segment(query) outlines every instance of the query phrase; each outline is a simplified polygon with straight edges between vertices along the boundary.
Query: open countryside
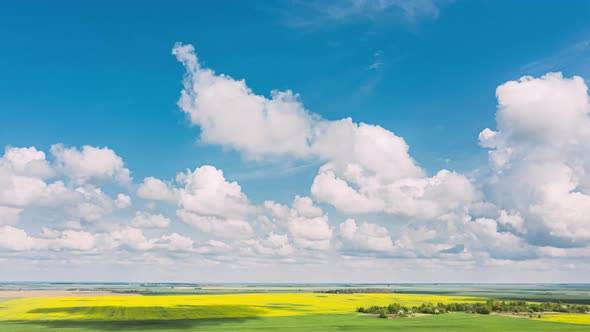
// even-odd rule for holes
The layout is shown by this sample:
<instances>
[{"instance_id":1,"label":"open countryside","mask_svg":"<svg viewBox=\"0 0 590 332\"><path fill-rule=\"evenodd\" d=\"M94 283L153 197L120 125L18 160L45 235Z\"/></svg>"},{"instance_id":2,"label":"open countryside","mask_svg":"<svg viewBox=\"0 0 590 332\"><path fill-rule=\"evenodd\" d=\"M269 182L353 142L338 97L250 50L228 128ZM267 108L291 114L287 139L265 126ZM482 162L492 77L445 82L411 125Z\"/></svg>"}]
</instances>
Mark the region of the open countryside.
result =
<instances>
[{"instance_id":1,"label":"open countryside","mask_svg":"<svg viewBox=\"0 0 590 332\"><path fill-rule=\"evenodd\" d=\"M117 331L145 329L152 331L227 331L231 330L250 331L261 331L277 329L288 331L334 331L338 330L361 331L387 331L395 329L406 331L469 331L476 327L482 331L584 331L590 327L589 286L579 285L561 288L536 285L521 286L485 285L370 285L349 286L301 285L266 286L256 285L243 286L163 285L25 285L0 286L0 331L43 331L49 329L72 331ZM519 293L522 298L545 294L545 301L528 302L513 299ZM455 294L460 291L464 293L484 292L496 299ZM479 308L490 308L484 313L471 309L457 308L458 305ZM565 304L564 298L576 299L577 304ZM419 294L436 291L450 295Z\"/></svg>"}]
</instances>

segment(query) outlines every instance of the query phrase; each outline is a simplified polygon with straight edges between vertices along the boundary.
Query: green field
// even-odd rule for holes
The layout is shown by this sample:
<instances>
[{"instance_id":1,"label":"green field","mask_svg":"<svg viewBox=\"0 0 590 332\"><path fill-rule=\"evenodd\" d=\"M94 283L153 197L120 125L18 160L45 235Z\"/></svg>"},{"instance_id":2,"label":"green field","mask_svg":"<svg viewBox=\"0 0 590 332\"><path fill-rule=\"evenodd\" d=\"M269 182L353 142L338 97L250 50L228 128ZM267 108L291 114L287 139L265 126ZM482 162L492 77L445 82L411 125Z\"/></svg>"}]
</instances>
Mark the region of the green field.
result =
<instances>
[{"instance_id":1,"label":"green field","mask_svg":"<svg viewBox=\"0 0 590 332\"><path fill-rule=\"evenodd\" d=\"M588 331L588 325L580 325L544 322L520 318L515 318L492 315L477 315L456 313L437 316L428 316L405 319L382 319L354 314L340 315L318 315L279 317L270 317L239 319L224 319L137 321L46 321L24 322L6 322L0 323L0 331L7 332L30 332L53 331L83 332L96 331L150 331L154 332L167 331L302 331L310 332L321 331L396 331L425 332L476 331L480 332L493 331Z\"/></svg>"}]
</instances>

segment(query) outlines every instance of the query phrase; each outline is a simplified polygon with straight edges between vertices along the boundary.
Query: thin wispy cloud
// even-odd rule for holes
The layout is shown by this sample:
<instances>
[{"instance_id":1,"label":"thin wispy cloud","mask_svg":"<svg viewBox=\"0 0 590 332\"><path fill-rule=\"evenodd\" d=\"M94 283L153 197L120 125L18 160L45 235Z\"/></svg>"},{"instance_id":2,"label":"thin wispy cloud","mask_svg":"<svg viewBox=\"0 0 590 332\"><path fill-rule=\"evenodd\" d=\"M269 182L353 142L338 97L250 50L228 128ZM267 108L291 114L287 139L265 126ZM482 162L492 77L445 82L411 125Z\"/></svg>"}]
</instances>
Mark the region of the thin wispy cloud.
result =
<instances>
[{"instance_id":1,"label":"thin wispy cloud","mask_svg":"<svg viewBox=\"0 0 590 332\"><path fill-rule=\"evenodd\" d=\"M369 69L376 70L382 67L383 63L382 58L383 58L383 54L381 50L377 50L379 51L374 52L373 57L373 61L369 67Z\"/></svg>"},{"instance_id":2,"label":"thin wispy cloud","mask_svg":"<svg viewBox=\"0 0 590 332\"><path fill-rule=\"evenodd\" d=\"M590 77L590 37L581 40L550 55L530 62L521 67L520 70L525 72L527 74L537 75L543 73L553 71L561 71L563 68L572 66L577 68L576 73L581 76L586 78Z\"/></svg>"},{"instance_id":3,"label":"thin wispy cloud","mask_svg":"<svg viewBox=\"0 0 590 332\"><path fill-rule=\"evenodd\" d=\"M391 24L397 23L414 24L418 23L424 20L436 19L439 15L439 2L434 0L381 0L375 1L365 0L319 1L298 0L292 2L292 6L287 17L286 21L289 26L298 27L318 28L357 22L387 22Z\"/></svg>"},{"instance_id":4,"label":"thin wispy cloud","mask_svg":"<svg viewBox=\"0 0 590 332\"><path fill-rule=\"evenodd\" d=\"M318 166L319 162L315 162L299 163L291 161L281 162L268 166L259 166L250 170L246 170L232 174L234 179L239 181L257 179L265 179L282 177L299 173L307 169Z\"/></svg>"}]
</instances>

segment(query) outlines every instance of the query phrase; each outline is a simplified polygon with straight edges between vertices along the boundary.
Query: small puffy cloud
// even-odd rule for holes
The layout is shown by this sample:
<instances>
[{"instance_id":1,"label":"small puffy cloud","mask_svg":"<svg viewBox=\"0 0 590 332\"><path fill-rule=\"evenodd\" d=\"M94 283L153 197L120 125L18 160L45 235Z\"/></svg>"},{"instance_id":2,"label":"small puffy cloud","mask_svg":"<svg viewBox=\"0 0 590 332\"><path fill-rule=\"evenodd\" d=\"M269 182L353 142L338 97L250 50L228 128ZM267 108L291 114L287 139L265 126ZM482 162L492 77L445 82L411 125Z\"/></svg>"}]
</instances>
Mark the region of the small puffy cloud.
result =
<instances>
[{"instance_id":1,"label":"small puffy cloud","mask_svg":"<svg viewBox=\"0 0 590 332\"><path fill-rule=\"evenodd\" d=\"M327 216L323 216L319 217L311 218L298 217L294 218L289 224L289 228L291 232L296 238L298 237L303 238L309 240L329 240L332 235L332 230L329 225Z\"/></svg>"},{"instance_id":2,"label":"small puffy cloud","mask_svg":"<svg viewBox=\"0 0 590 332\"><path fill-rule=\"evenodd\" d=\"M353 122L349 117L335 121L323 121L318 123L318 134L316 140L312 144L312 150L320 159L330 161L334 169L344 172L355 172L351 177L361 172L375 175L382 181L393 181L404 178L424 176L424 172L409 154L409 147L403 138L388 130L379 126L362 123L358 124Z\"/></svg>"},{"instance_id":3,"label":"small puffy cloud","mask_svg":"<svg viewBox=\"0 0 590 332\"><path fill-rule=\"evenodd\" d=\"M12 170L15 174L33 176L33 177L46 178L50 177L54 175L54 171L51 167L46 159L45 153L36 149L35 147L24 148L12 147L6 147L5 152L2 158L0 158L0 168L6 168Z\"/></svg>"},{"instance_id":4,"label":"small puffy cloud","mask_svg":"<svg viewBox=\"0 0 590 332\"><path fill-rule=\"evenodd\" d=\"M201 231L216 236L223 238L236 239L253 237L252 236L254 232L252 226L247 221L236 219L230 219L220 218L213 216L204 216L195 214L185 210L177 210L177 216L184 222L197 228Z\"/></svg>"},{"instance_id":5,"label":"small puffy cloud","mask_svg":"<svg viewBox=\"0 0 590 332\"><path fill-rule=\"evenodd\" d=\"M222 254L230 252L233 248L224 242L217 240L207 240L206 243L200 246L195 250L197 253L209 255Z\"/></svg>"},{"instance_id":6,"label":"small puffy cloud","mask_svg":"<svg viewBox=\"0 0 590 332\"><path fill-rule=\"evenodd\" d=\"M505 227L509 227L515 231L519 233L526 233L527 231L524 224L524 220L519 213L512 214L502 209L498 218L498 223Z\"/></svg>"},{"instance_id":7,"label":"small puffy cloud","mask_svg":"<svg viewBox=\"0 0 590 332\"><path fill-rule=\"evenodd\" d=\"M71 217L79 218L79 219L87 221L97 221L103 217L107 214L111 212L111 210L102 206L93 203L85 202L80 203L74 206L66 208L66 210Z\"/></svg>"},{"instance_id":8,"label":"small puffy cloud","mask_svg":"<svg viewBox=\"0 0 590 332\"><path fill-rule=\"evenodd\" d=\"M254 230L246 218L257 210L250 203L247 197L241 190L240 185L236 182L230 182L226 180L222 171L210 165L205 165L197 168L193 171L189 170L177 174L175 181L178 186L153 178L146 178L137 193L140 197L157 200L166 200L178 204L177 216L184 222L197 228L201 231L224 238L249 238L254 234Z\"/></svg>"},{"instance_id":9,"label":"small puffy cloud","mask_svg":"<svg viewBox=\"0 0 590 332\"><path fill-rule=\"evenodd\" d=\"M160 247L168 250L175 251L192 251L194 248L194 242L191 238L181 235L177 233L173 233L169 235L161 235Z\"/></svg>"},{"instance_id":10,"label":"small puffy cloud","mask_svg":"<svg viewBox=\"0 0 590 332\"><path fill-rule=\"evenodd\" d=\"M131 206L132 204L131 197L127 195L120 193L119 193L115 201L115 205L119 208L126 208Z\"/></svg>"},{"instance_id":11,"label":"small puffy cloud","mask_svg":"<svg viewBox=\"0 0 590 332\"><path fill-rule=\"evenodd\" d=\"M131 180L130 171L124 165L123 159L119 156L111 149L106 147L100 148L86 145L79 149L75 147L66 147L61 144L54 144L50 150L56 160L57 168L69 177L82 182L93 178L100 179L113 179L122 183L129 183Z\"/></svg>"},{"instance_id":12,"label":"small puffy cloud","mask_svg":"<svg viewBox=\"0 0 590 332\"><path fill-rule=\"evenodd\" d=\"M5 153L0 159L0 205L4 204L8 206L23 207L31 205L43 205L60 202L68 197L68 190L62 181L58 181L51 183L46 183L46 178L52 176L53 172L45 158L45 154L33 147L27 148L21 148L9 147L5 149Z\"/></svg>"},{"instance_id":13,"label":"small puffy cloud","mask_svg":"<svg viewBox=\"0 0 590 332\"><path fill-rule=\"evenodd\" d=\"M243 241L246 246L245 253L250 254L255 256L270 257L284 257L289 256L294 253L294 248L290 243L289 239L287 235L276 234L271 232L267 238L261 239L254 239Z\"/></svg>"},{"instance_id":14,"label":"small puffy cloud","mask_svg":"<svg viewBox=\"0 0 590 332\"><path fill-rule=\"evenodd\" d=\"M294 200L292 204L293 208L297 213L299 215L306 217L311 217L311 218L320 216L324 213L321 208L314 205L312 200L308 197L302 197L297 195Z\"/></svg>"},{"instance_id":15,"label":"small puffy cloud","mask_svg":"<svg viewBox=\"0 0 590 332\"><path fill-rule=\"evenodd\" d=\"M493 131L488 128L485 128L484 130L480 132L479 136L478 136L480 144L483 147L490 148L494 148L497 144L495 140L497 132Z\"/></svg>"},{"instance_id":16,"label":"small puffy cloud","mask_svg":"<svg viewBox=\"0 0 590 332\"><path fill-rule=\"evenodd\" d=\"M147 239L141 230L137 228L129 227L124 228L112 231L110 236L113 241L118 244L125 247L135 250L142 251L149 250L155 247L156 239Z\"/></svg>"},{"instance_id":17,"label":"small puffy cloud","mask_svg":"<svg viewBox=\"0 0 590 332\"><path fill-rule=\"evenodd\" d=\"M244 216L252 211L248 199L237 182L227 182L222 171L212 166L206 165L193 170L195 171L177 174L177 182L185 186L179 190L180 196L179 203L184 210L200 215L234 218Z\"/></svg>"},{"instance_id":18,"label":"small puffy cloud","mask_svg":"<svg viewBox=\"0 0 590 332\"><path fill-rule=\"evenodd\" d=\"M282 223L287 222L290 217L292 216L292 212L290 208L288 206L271 201L264 201L263 206L266 210L270 211L272 218Z\"/></svg>"},{"instance_id":19,"label":"small puffy cloud","mask_svg":"<svg viewBox=\"0 0 590 332\"><path fill-rule=\"evenodd\" d=\"M356 234L358 228L354 219L347 219L347 220L339 225L339 235L343 238L349 240L353 239L355 234Z\"/></svg>"},{"instance_id":20,"label":"small puffy cloud","mask_svg":"<svg viewBox=\"0 0 590 332\"><path fill-rule=\"evenodd\" d=\"M315 178L312 185L311 190L312 195L319 201L329 203L341 211L348 214L363 213L378 211L382 209L382 202L375 201L359 193L344 180L337 177L333 170L326 168L322 168L319 173Z\"/></svg>"},{"instance_id":21,"label":"small puffy cloud","mask_svg":"<svg viewBox=\"0 0 590 332\"><path fill-rule=\"evenodd\" d=\"M0 203L17 206L25 206L37 203L41 200L51 197L53 193L60 190L62 183L50 184L45 183L42 179L34 177L15 175L0 169Z\"/></svg>"},{"instance_id":22,"label":"small puffy cloud","mask_svg":"<svg viewBox=\"0 0 590 332\"><path fill-rule=\"evenodd\" d=\"M288 254L292 252L292 247L290 246L288 236L286 235L275 234L271 232L267 238L266 241L267 245L271 248L276 249L278 254L284 254L282 255Z\"/></svg>"},{"instance_id":23,"label":"small puffy cloud","mask_svg":"<svg viewBox=\"0 0 590 332\"><path fill-rule=\"evenodd\" d=\"M152 177L147 177L139 187L137 193L138 196L145 199L157 200L168 201L174 201L177 197L175 191L170 184L166 183L159 179Z\"/></svg>"},{"instance_id":24,"label":"small puffy cloud","mask_svg":"<svg viewBox=\"0 0 590 332\"><path fill-rule=\"evenodd\" d=\"M86 185L81 187L77 187L74 191L78 198L78 199L75 203L65 208L69 215L72 217L91 222L97 221L112 212L113 208L113 200L109 197L99 188L90 185Z\"/></svg>"},{"instance_id":25,"label":"small puffy cloud","mask_svg":"<svg viewBox=\"0 0 590 332\"><path fill-rule=\"evenodd\" d=\"M27 235L26 231L10 226L0 226L0 248L5 249L18 251L35 249L34 248L38 245L35 240L35 239Z\"/></svg>"},{"instance_id":26,"label":"small puffy cloud","mask_svg":"<svg viewBox=\"0 0 590 332\"><path fill-rule=\"evenodd\" d=\"M284 229L288 231L296 246L304 249L323 250L329 249L333 231L328 221L328 216L318 207L314 205L310 197L306 197L296 196L291 207L271 201L264 201L264 208L269 212L271 217L275 222L276 227Z\"/></svg>"},{"instance_id":27,"label":"small puffy cloud","mask_svg":"<svg viewBox=\"0 0 590 332\"><path fill-rule=\"evenodd\" d=\"M388 231L383 227L379 225L366 222L361 223L358 227L354 219L348 219L339 225L339 235L344 241L348 248L363 251L391 253L394 249L393 243Z\"/></svg>"},{"instance_id":28,"label":"small puffy cloud","mask_svg":"<svg viewBox=\"0 0 590 332\"><path fill-rule=\"evenodd\" d=\"M59 236L58 238L54 239L50 245L59 250L61 249L86 251L95 248L96 244L96 240L94 235L88 232L84 231L68 230L64 230Z\"/></svg>"},{"instance_id":29,"label":"small puffy cloud","mask_svg":"<svg viewBox=\"0 0 590 332\"><path fill-rule=\"evenodd\" d=\"M312 199L308 197L296 195L292 203L292 208L282 204L277 203L273 201L266 201L263 203L263 207L270 212L272 218L281 223L287 223L291 218L298 217L312 218L319 217L324 215L324 211L313 203Z\"/></svg>"},{"instance_id":30,"label":"small puffy cloud","mask_svg":"<svg viewBox=\"0 0 590 332\"><path fill-rule=\"evenodd\" d=\"M225 238L250 238L254 233L253 227L244 219L255 210L237 182L226 181L222 171L212 166L206 165L197 168L193 171L188 170L183 173L178 173L175 180L179 187L175 188L155 178L144 179L144 185L139 189L145 197L174 200L179 207L176 214L181 220L188 224L196 227L203 232Z\"/></svg>"},{"instance_id":31,"label":"small puffy cloud","mask_svg":"<svg viewBox=\"0 0 590 332\"><path fill-rule=\"evenodd\" d=\"M321 216L319 217L310 218L302 217L296 217L290 220L288 227L289 230L294 239L295 243L299 246L307 249L322 250L327 250L330 246L330 242L332 235L332 229L329 224L327 216Z\"/></svg>"},{"instance_id":32,"label":"small puffy cloud","mask_svg":"<svg viewBox=\"0 0 590 332\"><path fill-rule=\"evenodd\" d=\"M170 225L171 221L169 218L167 218L161 214L152 214L144 212L137 211L134 218L132 219L131 224L133 227L142 228L166 228Z\"/></svg>"}]
</instances>

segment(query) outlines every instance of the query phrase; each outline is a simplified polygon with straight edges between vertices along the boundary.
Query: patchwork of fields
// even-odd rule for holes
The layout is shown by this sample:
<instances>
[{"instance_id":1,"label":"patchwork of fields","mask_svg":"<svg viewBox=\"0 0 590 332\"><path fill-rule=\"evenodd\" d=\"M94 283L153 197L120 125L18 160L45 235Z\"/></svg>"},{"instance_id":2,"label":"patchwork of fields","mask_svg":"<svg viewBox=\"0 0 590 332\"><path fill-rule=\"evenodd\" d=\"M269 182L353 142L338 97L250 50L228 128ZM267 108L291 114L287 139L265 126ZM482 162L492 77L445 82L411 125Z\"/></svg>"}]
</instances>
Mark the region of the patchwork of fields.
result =
<instances>
[{"instance_id":1,"label":"patchwork of fields","mask_svg":"<svg viewBox=\"0 0 590 332\"><path fill-rule=\"evenodd\" d=\"M40 297L12 299L4 302L0 311L0 321L16 320L138 320L234 318L281 316L354 313L357 307L369 304L377 304L386 305L392 302L396 302L411 306L427 302L443 302L458 301L467 302L482 301L481 299L469 297L455 297L432 295L400 294L335 294L313 293L252 293L248 294L133 296Z\"/></svg>"},{"instance_id":2,"label":"patchwork of fields","mask_svg":"<svg viewBox=\"0 0 590 332\"><path fill-rule=\"evenodd\" d=\"M295 293L251 293L133 296L112 295L108 296L73 296L43 297L35 296L0 300L0 331L36 332L41 331L68 331L72 332L149 330L154 331L258 331L278 330L285 331L388 331L392 330L415 331L588 331L590 327L590 314L545 314L540 318L533 319L503 315L483 315L460 313L452 313L441 315L427 315L408 318L379 319L373 316L355 313L357 307L369 305L387 305L394 302L410 306L415 306L429 302L484 302L485 298L420 294L377 293L335 294L307 292Z\"/></svg>"}]
</instances>

